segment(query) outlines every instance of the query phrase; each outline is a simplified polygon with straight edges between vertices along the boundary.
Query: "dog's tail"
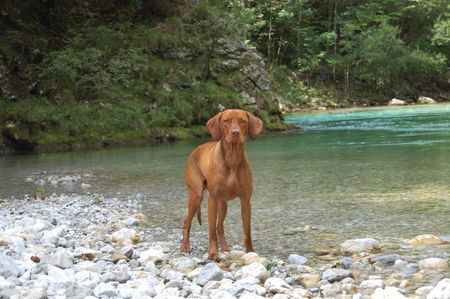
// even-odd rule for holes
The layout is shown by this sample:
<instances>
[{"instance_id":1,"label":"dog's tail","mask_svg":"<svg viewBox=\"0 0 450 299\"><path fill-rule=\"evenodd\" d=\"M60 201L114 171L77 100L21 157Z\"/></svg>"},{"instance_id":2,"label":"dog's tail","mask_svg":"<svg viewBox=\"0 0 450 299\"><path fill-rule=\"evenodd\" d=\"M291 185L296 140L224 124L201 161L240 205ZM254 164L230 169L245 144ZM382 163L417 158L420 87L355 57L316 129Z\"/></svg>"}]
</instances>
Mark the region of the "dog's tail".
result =
<instances>
[{"instance_id":1,"label":"dog's tail","mask_svg":"<svg viewBox=\"0 0 450 299\"><path fill-rule=\"evenodd\" d=\"M199 205L197 212L197 218L200 225L202 225L201 214L201 208Z\"/></svg>"}]
</instances>

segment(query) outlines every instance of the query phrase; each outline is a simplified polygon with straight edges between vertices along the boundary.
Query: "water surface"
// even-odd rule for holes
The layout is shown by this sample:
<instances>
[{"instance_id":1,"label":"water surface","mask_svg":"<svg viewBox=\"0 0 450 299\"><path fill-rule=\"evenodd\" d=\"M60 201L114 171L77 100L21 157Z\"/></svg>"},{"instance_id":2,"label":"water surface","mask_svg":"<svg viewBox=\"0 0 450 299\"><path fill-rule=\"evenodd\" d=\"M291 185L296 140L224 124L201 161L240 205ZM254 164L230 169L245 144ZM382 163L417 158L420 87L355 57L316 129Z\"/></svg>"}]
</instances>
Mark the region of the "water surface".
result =
<instances>
[{"instance_id":1,"label":"water surface","mask_svg":"<svg viewBox=\"0 0 450 299\"><path fill-rule=\"evenodd\" d=\"M247 143L247 153L253 168L255 188L253 198L253 232L255 249L264 255L283 257L295 252L311 257L323 250L332 250L346 239L365 237L376 238L382 242L386 253L393 252L424 256L450 256L449 247L415 248L406 245L404 241L418 234L430 233L450 238L450 103L440 105L341 110L291 115L285 118L288 122L301 126L303 130L266 135ZM46 182L41 188L45 195L54 192L98 193L124 200L129 197L142 199L144 213L149 217L148 226L154 230L154 240L180 240L181 226L187 211L187 193L183 176L187 157L194 148L207 140L197 140L166 145L38 155L8 156L0 158L0 198L29 194L36 191L36 184L24 180L29 177L36 181L42 179ZM230 201L225 225L230 244L243 244L239 200ZM207 227L194 224L192 230L193 245L200 252L207 251ZM80 177L71 187L52 186L47 179L53 175ZM204 222L206 222L206 199L202 205ZM86 189L79 188L82 182L92 185ZM313 228L307 232L301 232L306 225Z\"/></svg>"}]
</instances>

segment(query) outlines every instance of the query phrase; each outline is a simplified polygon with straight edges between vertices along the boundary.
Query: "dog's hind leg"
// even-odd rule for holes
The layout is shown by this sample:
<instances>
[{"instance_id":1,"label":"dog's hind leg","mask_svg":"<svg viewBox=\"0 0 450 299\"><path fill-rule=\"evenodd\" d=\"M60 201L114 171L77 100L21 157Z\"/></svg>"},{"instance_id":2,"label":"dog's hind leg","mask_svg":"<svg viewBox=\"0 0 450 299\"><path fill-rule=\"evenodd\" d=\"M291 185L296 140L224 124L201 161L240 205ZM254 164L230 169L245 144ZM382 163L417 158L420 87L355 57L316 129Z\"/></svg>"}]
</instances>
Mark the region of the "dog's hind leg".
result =
<instances>
[{"instance_id":1,"label":"dog's hind leg","mask_svg":"<svg viewBox=\"0 0 450 299\"><path fill-rule=\"evenodd\" d=\"M200 209L203 196L204 186L204 180L201 175L197 171L188 169L186 172L186 180L188 187L189 192L188 215L184 222L183 229L183 237L180 250L181 252L190 253L192 250L190 244L190 231L193 218L197 213L200 225L201 223L201 215Z\"/></svg>"}]
</instances>

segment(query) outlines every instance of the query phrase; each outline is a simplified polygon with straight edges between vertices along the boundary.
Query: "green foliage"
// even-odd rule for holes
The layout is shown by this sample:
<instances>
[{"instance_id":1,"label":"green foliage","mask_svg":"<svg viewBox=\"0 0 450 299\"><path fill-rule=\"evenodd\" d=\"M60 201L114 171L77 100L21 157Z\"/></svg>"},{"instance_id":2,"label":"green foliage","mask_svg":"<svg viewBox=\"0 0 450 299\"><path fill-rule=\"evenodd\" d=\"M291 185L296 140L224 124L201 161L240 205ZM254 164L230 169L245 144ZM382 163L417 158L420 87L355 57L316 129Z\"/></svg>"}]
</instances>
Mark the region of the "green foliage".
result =
<instances>
[{"instance_id":1,"label":"green foliage","mask_svg":"<svg viewBox=\"0 0 450 299\"><path fill-rule=\"evenodd\" d=\"M422 1L395 0L355 1L342 1L338 0L316 1L308 0L246 1L228 0L228 7L235 8L240 2L243 12L237 13L239 18L246 18L246 30L247 38L252 45L266 56L270 64L275 66L284 65L296 73L296 80L302 80L308 87L326 83L338 96L346 98L354 97L354 93L380 95L413 95L448 85L443 72L449 61L448 19L449 11L448 3L442 0ZM299 91L293 84L291 89Z\"/></svg>"},{"instance_id":2,"label":"green foliage","mask_svg":"<svg viewBox=\"0 0 450 299\"><path fill-rule=\"evenodd\" d=\"M357 73L359 78L368 82L374 89L381 90L386 90L398 94L403 94L409 91L410 87L415 83L430 83L436 73L440 72L444 66L443 59L417 49L413 50L407 47L404 42L397 38L400 32L399 28L384 23L379 26L366 31L364 33L356 51L358 59L358 66Z\"/></svg>"}]
</instances>

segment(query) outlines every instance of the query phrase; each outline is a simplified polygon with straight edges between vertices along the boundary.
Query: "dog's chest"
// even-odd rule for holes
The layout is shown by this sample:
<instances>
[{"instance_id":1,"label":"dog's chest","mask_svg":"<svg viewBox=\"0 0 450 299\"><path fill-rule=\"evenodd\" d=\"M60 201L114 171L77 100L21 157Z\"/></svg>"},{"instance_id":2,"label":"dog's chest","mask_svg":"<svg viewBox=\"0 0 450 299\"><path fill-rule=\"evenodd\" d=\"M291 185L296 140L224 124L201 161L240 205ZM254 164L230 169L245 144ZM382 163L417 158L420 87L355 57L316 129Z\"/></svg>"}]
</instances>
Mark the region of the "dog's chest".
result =
<instances>
[{"instance_id":1,"label":"dog's chest","mask_svg":"<svg viewBox=\"0 0 450 299\"><path fill-rule=\"evenodd\" d=\"M217 188L216 192L218 193L217 195L224 198L225 199L232 199L240 195L241 185L241 183L238 175L237 172L229 171L224 173L222 174L224 175L219 176L219 180L217 183Z\"/></svg>"}]
</instances>

